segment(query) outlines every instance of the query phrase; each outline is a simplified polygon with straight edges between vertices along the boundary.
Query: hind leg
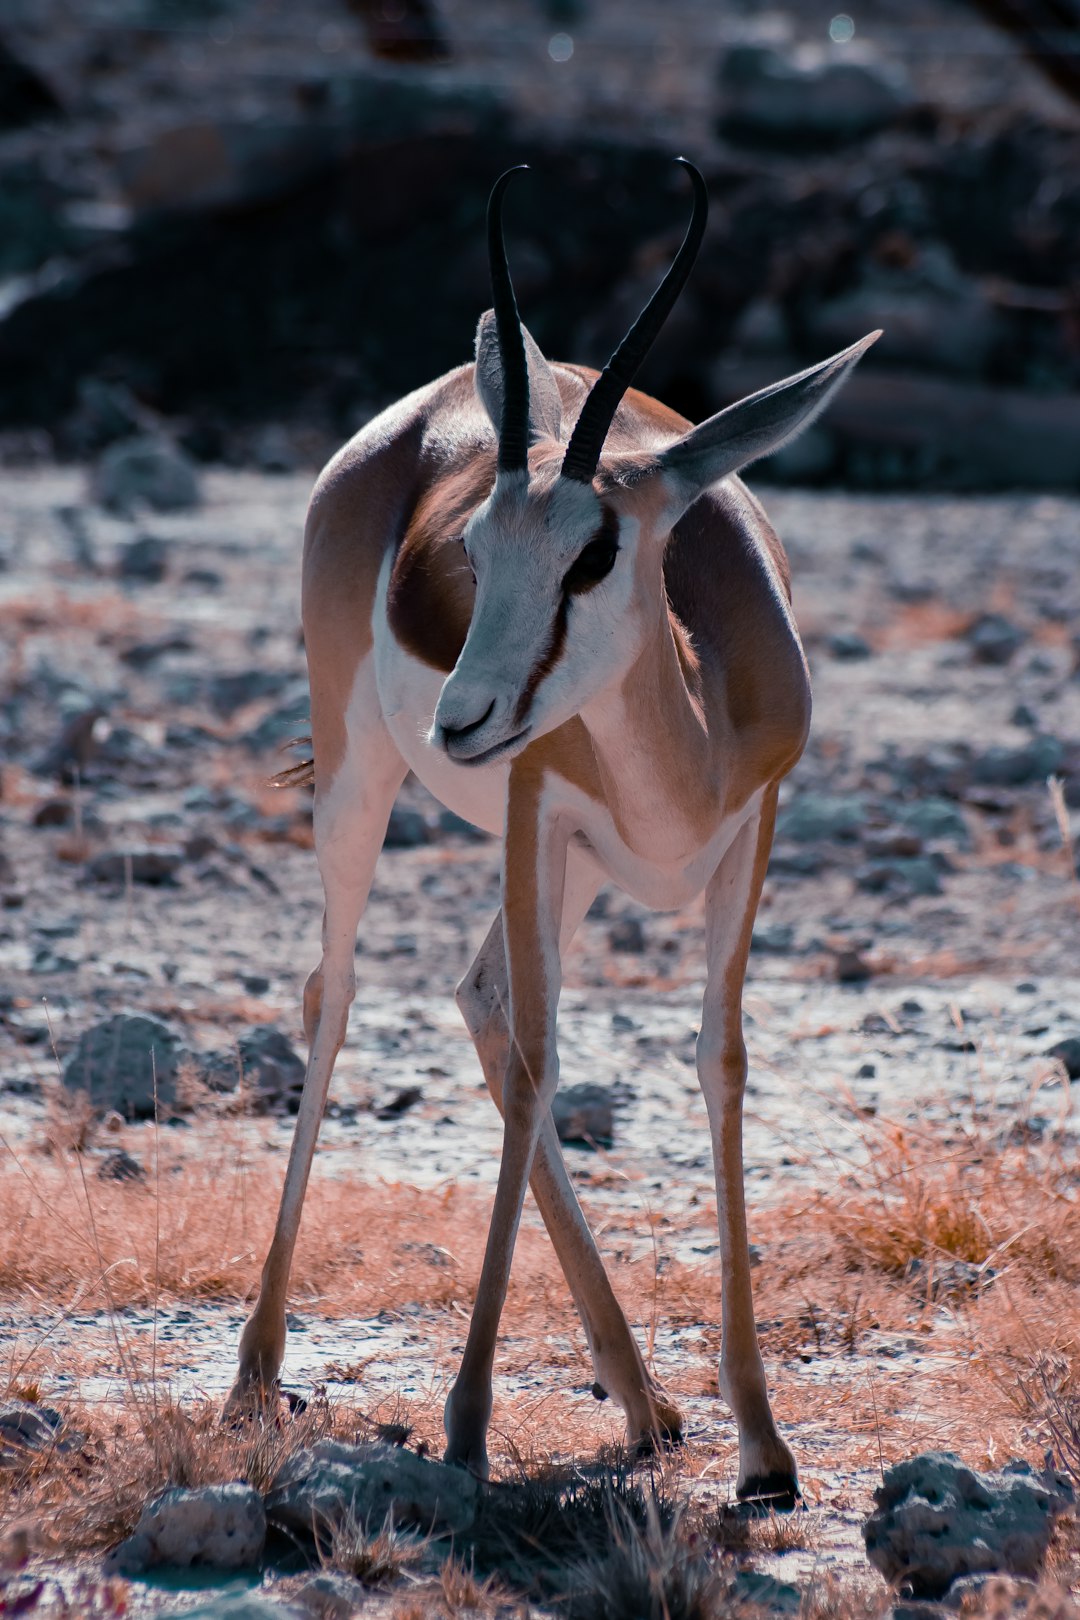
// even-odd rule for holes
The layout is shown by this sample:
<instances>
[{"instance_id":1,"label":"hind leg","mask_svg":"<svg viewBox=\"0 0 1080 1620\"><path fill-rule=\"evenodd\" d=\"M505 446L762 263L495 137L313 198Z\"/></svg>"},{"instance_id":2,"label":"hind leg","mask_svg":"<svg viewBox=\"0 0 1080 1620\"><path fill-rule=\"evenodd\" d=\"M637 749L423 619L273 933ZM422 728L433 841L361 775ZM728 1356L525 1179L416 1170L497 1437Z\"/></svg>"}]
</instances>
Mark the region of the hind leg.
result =
<instances>
[{"instance_id":1,"label":"hind leg","mask_svg":"<svg viewBox=\"0 0 1080 1620\"><path fill-rule=\"evenodd\" d=\"M626 1416L629 1443L653 1443L660 1438L679 1438L681 1414L651 1380L628 1322L615 1294L568 1175L550 1111L541 1128L529 1183L583 1324L598 1388L615 1399ZM502 915L500 911L456 996L477 1051L489 1090L501 1113L503 1081L509 1057L508 984ZM600 885L594 865L572 851L568 855L560 947L568 944Z\"/></svg>"},{"instance_id":2,"label":"hind leg","mask_svg":"<svg viewBox=\"0 0 1080 1620\"><path fill-rule=\"evenodd\" d=\"M275 1230L262 1272L259 1296L240 1338L238 1374L225 1409L263 1408L275 1387L285 1347L287 1287L310 1169L335 1061L345 1037L349 1010L355 991L354 957L357 927L364 910L393 802L407 769L381 720L370 655L358 669L350 702L347 738L341 762L329 783L316 778L314 825L316 852L325 895L321 958L304 991L304 1025L309 1048L308 1065Z\"/></svg>"}]
</instances>

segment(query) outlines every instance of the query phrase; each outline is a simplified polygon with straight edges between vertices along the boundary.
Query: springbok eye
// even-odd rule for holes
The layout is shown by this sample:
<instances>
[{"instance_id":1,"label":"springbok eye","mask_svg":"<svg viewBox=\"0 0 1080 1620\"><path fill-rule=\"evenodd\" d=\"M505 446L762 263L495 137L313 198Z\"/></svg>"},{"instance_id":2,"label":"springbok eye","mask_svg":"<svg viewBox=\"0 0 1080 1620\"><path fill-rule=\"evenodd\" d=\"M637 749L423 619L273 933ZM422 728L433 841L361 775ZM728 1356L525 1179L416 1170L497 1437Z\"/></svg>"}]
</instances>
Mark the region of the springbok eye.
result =
<instances>
[{"instance_id":1,"label":"springbok eye","mask_svg":"<svg viewBox=\"0 0 1080 1620\"><path fill-rule=\"evenodd\" d=\"M602 533L588 542L565 575L562 584L564 592L579 593L587 590L607 576L613 567L619 549L617 541L610 533Z\"/></svg>"},{"instance_id":2,"label":"springbok eye","mask_svg":"<svg viewBox=\"0 0 1080 1620\"><path fill-rule=\"evenodd\" d=\"M464 536L460 540L465 558L466 563L469 568L473 584L477 584L475 570L468 555L467 549L465 543Z\"/></svg>"}]
</instances>

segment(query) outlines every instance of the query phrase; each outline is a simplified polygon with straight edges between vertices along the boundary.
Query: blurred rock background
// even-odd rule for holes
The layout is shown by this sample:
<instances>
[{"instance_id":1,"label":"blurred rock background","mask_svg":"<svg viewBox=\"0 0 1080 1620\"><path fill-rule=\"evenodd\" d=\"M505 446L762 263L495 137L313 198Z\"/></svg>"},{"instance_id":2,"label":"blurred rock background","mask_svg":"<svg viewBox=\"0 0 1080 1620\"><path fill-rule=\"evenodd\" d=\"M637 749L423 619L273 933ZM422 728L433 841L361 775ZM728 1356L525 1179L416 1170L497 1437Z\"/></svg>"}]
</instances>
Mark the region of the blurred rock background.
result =
<instances>
[{"instance_id":1,"label":"blurred rock background","mask_svg":"<svg viewBox=\"0 0 1080 1620\"><path fill-rule=\"evenodd\" d=\"M317 462L383 404L469 356L475 320L488 301L482 217L491 180L512 161L534 166L508 207L512 262L523 316L549 355L601 365L657 279L680 237L689 199L671 155L684 151L706 170L713 202L709 232L693 281L639 380L694 419L883 325L887 334L827 420L770 463L770 479L892 489L1080 488L1080 0L859 0L850 15L813 0L766 6L721 0L307 0L7 0L0 24L0 457L6 461L97 457L114 445L166 435L193 459L284 470Z\"/></svg>"}]
</instances>

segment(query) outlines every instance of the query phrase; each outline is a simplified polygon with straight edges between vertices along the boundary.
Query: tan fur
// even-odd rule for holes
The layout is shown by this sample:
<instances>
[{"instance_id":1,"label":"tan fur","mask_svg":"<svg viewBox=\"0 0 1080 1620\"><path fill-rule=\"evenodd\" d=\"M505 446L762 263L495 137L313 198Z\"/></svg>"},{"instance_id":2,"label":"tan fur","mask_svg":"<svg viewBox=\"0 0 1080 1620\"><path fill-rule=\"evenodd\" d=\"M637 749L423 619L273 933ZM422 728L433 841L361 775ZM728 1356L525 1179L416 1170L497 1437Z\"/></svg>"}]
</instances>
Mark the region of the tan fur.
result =
<instances>
[{"instance_id":1,"label":"tan fur","mask_svg":"<svg viewBox=\"0 0 1080 1620\"><path fill-rule=\"evenodd\" d=\"M484 1263L464 1358L445 1410L450 1459L485 1473L493 1355L522 1203L530 1179L582 1317L596 1373L624 1409L632 1443L653 1442L679 1429L678 1412L649 1379L562 1166L548 1109L558 1077L555 1037L560 951L603 878L598 850L605 839L620 873L652 871L664 896L707 883L711 957L698 1069L709 1106L717 1171L724 1295L722 1387L740 1425L740 1490L794 1489L794 1463L772 1420L754 1325L742 1184L741 1110L746 1060L738 1021L749 940L771 842L778 782L802 752L809 719L808 673L791 616L787 558L759 505L735 476L705 491L666 534L663 481L649 476L660 453L685 435L691 424L658 402L630 389L613 420L595 486L602 500L639 526L631 611L636 662L572 718L524 744L509 765L502 913L458 994L489 1084L505 1118L504 1148ZM257 1304L245 1330L233 1406L265 1399L282 1358L287 1277L318 1125L354 987L352 943L409 744L388 730L372 646L378 582L389 559L385 626L400 648L434 672L455 671L471 624L475 591L461 533L495 486L494 437L474 397L472 367L463 367L402 402L337 456L315 487L304 541L303 614L311 681L317 846L327 897L323 960L307 984L305 1023L312 1052L279 1221ZM526 519L543 545L543 516L563 447L543 440L532 447ZM565 422L573 422L596 372L555 365ZM537 685L559 664L558 637L529 656ZM464 737L472 724L467 713L453 723Z\"/></svg>"}]
</instances>

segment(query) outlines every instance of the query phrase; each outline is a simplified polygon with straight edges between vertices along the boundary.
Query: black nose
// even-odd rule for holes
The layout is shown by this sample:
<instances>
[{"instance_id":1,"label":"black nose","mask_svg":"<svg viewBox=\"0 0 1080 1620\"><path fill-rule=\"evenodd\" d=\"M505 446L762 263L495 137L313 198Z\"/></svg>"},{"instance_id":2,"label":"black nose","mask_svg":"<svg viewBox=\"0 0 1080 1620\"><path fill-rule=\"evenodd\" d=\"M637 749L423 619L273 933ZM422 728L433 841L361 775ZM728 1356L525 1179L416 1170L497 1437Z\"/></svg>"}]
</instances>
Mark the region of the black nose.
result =
<instances>
[{"instance_id":1,"label":"black nose","mask_svg":"<svg viewBox=\"0 0 1080 1620\"><path fill-rule=\"evenodd\" d=\"M443 734L446 742L464 740L476 732L484 725L491 715L495 706L495 701L493 698L484 713L476 720L461 726L452 727L443 725Z\"/></svg>"}]
</instances>

